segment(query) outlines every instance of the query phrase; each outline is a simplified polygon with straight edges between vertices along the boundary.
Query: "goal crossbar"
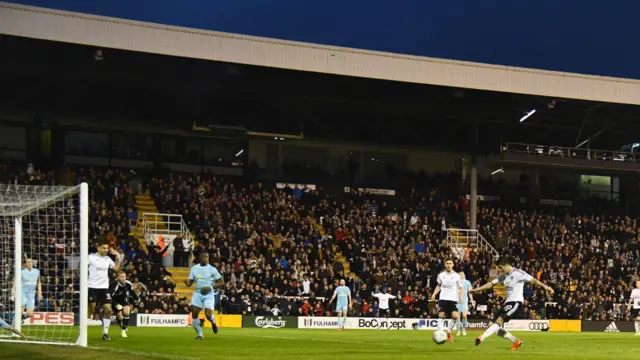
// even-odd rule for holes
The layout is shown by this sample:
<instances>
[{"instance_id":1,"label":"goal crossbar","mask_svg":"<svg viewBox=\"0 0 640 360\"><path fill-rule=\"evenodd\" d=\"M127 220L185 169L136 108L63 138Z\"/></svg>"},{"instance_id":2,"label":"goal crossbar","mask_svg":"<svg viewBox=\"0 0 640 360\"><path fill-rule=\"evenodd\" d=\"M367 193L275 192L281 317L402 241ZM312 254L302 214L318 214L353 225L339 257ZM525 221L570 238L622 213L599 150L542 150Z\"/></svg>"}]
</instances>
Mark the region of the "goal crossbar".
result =
<instances>
[{"instance_id":1,"label":"goal crossbar","mask_svg":"<svg viewBox=\"0 0 640 360\"><path fill-rule=\"evenodd\" d=\"M0 196L3 200L0 204L0 217L20 217L33 212L39 208L46 207L68 197L76 195L81 192L82 184L73 187L61 186L54 186L46 187L26 185L14 185L0 184ZM39 199L38 195L46 195Z\"/></svg>"}]
</instances>

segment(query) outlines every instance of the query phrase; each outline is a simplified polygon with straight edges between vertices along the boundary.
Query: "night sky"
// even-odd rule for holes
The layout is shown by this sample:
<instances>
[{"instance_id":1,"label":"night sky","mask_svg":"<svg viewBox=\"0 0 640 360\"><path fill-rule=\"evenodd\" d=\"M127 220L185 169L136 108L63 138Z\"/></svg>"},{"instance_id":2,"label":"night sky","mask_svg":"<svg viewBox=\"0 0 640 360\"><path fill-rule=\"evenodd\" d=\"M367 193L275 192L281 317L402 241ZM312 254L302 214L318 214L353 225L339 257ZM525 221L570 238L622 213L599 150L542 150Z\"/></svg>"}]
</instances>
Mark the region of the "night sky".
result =
<instances>
[{"instance_id":1,"label":"night sky","mask_svg":"<svg viewBox=\"0 0 640 360\"><path fill-rule=\"evenodd\" d=\"M149 22L323 44L477 62L618 77L640 79L640 28L637 21L640 10L640 0L548 0L526 1L505 0L393 1L371 0L366 1L306 0L181 0L18 0L11 2Z\"/></svg>"}]
</instances>

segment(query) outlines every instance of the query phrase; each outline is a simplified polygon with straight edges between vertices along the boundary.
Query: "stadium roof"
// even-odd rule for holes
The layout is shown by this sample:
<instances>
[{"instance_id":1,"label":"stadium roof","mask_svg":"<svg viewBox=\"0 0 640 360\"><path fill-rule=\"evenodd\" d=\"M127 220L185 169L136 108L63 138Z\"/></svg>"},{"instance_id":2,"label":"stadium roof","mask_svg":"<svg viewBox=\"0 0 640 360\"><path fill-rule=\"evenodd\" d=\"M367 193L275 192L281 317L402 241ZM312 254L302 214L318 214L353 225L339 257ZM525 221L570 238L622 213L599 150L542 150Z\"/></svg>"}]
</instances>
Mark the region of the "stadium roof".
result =
<instances>
[{"instance_id":1,"label":"stadium roof","mask_svg":"<svg viewBox=\"0 0 640 360\"><path fill-rule=\"evenodd\" d=\"M344 48L239 35L169 26L18 5L0 2L0 34L10 35L150 53L295 70L425 84L543 96L640 105L640 81L490 65Z\"/></svg>"},{"instance_id":2,"label":"stadium roof","mask_svg":"<svg viewBox=\"0 0 640 360\"><path fill-rule=\"evenodd\" d=\"M187 56L192 49L185 44L179 56L167 56L148 51L119 50L113 42L126 40L131 48L151 46L152 38L139 42L132 36L143 23L114 19L97 21L100 17L59 12L0 3L0 34L12 27L19 36L0 36L0 76L3 80L0 96L3 100L0 116L28 110L27 118L35 116L45 120L64 120L68 125L74 116L85 119L75 122L81 126L86 119L120 119L111 123L114 131L124 131L122 124L147 123L189 130L193 123L240 127L254 131L297 135L304 132L304 138L314 138L423 146L462 151L477 149L472 145L477 138L483 152L496 152L502 142L529 142L551 145L573 146L597 134L591 147L611 150L640 139L640 107L635 105L522 94L505 91L489 91L457 86L429 85L415 82L383 81L362 76L344 76L314 71L299 71L269 66L256 66ZM208 36L211 40L220 35L235 39L233 35L174 28L164 31L160 25L144 24L154 30L146 35L156 34L155 30ZM90 29L91 25L129 24L112 36ZM575 75L576 78L636 85L640 82ZM48 23L48 15L81 22L69 28L67 22ZM71 38L93 31L97 33L86 44ZM224 58L236 54L223 47L211 53ZM534 116L520 124L519 119L533 108L537 110ZM317 49L317 56L323 57L322 46L299 44ZM278 41L254 38L266 42L262 51ZM404 57L429 64L433 59ZM7 9L17 17L26 16L20 22L8 16ZM374 53L374 58L381 56L394 59L397 55ZM60 35L64 41L39 40ZM24 22L37 23L41 17L40 26L23 26ZM96 49L102 49L101 61L96 61ZM263 60L277 60L263 51ZM483 69L493 69L487 65L470 64ZM512 68L495 67L501 71L516 71ZM360 51L339 48L347 54ZM109 42L116 48L98 45ZM172 47L167 34L167 50Z\"/></svg>"}]
</instances>

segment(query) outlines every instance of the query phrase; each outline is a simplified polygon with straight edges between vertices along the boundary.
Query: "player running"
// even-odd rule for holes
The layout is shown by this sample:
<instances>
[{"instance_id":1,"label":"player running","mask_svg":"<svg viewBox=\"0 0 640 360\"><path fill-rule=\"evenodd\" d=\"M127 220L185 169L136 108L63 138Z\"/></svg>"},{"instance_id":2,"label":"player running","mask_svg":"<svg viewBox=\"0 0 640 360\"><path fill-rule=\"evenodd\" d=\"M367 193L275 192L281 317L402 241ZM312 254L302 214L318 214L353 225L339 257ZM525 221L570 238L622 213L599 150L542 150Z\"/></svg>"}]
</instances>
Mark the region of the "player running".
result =
<instances>
[{"instance_id":1,"label":"player running","mask_svg":"<svg viewBox=\"0 0 640 360\"><path fill-rule=\"evenodd\" d=\"M108 241L103 238L98 241L97 252L88 256L89 267L88 276L88 286L89 308L90 320L95 314L97 305L102 306L102 316L103 334L102 339L106 341L110 340L108 332L110 327L112 310L111 305L111 297L108 291L109 285L109 269L116 271L120 271L120 260L119 253L113 249L109 249ZM115 263L108 255L109 252L115 256Z\"/></svg>"},{"instance_id":2,"label":"player running","mask_svg":"<svg viewBox=\"0 0 640 360\"><path fill-rule=\"evenodd\" d=\"M117 319L121 327L121 337L126 338L128 337L128 325L130 320L131 304L136 304L140 301L139 297L134 290L131 282L127 281L125 272L121 270L118 272L118 276L116 280L112 282L109 288L109 293L112 300L112 307L115 308Z\"/></svg>"},{"instance_id":3,"label":"player running","mask_svg":"<svg viewBox=\"0 0 640 360\"><path fill-rule=\"evenodd\" d=\"M632 290L628 306L631 307L631 317L634 321L635 331L635 336L640 336L640 279L635 281L636 288Z\"/></svg>"},{"instance_id":4,"label":"player running","mask_svg":"<svg viewBox=\"0 0 640 360\"><path fill-rule=\"evenodd\" d=\"M5 329L23 338L25 337L25 335L16 329L11 326L0 317L0 329Z\"/></svg>"},{"instance_id":5,"label":"player running","mask_svg":"<svg viewBox=\"0 0 640 360\"><path fill-rule=\"evenodd\" d=\"M522 270L513 267L511 261L505 258L500 258L496 265L497 265L500 275L491 282L484 285L478 288L469 290L469 293L480 292L491 289L498 284L504 284L507 298L504 306L501 310L491 322L489 328L479 337L475 339L475 344L479 345L487 338L496 333L500 336L511 341L513 351L517 350L523 343L523 342L502 328L503 324L508 322L512 319L522 318L524 297L523 294L524 283L532 283L544 289L548 294L553 295L554 290Z\"/></svg>"},{"instance_id":6,"label":"player running","mask_svg":"<svg viewBox=\"0 0 640 360\"><path fill-rule=\"evenodd\" d=\"M467 318L469 310L469 303L474 303L473 298L469 291L472 287L471 281L465 279L465 275L464 272L459 272L460 278L461 276L463 295L462 302L458 303L458 312L460 317L457 321L457 336L460 336L462 330L462 335L466 337Z\"/></svg>"},{"instance_id":7,"label":"player running","mask_svg":"<svg viewBox=\"0 0 640 360\"><path fill-rule=\"evenodd\" d=\"M352 300L351 293L351 289L344 285L347 283L342 279L339 286L335 289L334 293L329 302L330 305L337 297L336 310L337 315L338 313L338 331L344 331L345 325L348 309L350 309Z\"/></svg>"},{"instance_id":8,"label":"player running","mask_svg":"<svg viewBox=\"0 0 640 360\"><path fill-rule=\"evenodd\" d=\"M209 256L207 252L200 254L200 263L191 268L188 280L185 281L186 286L189 287L195 283L195 288L191 302L192 324L197 334L196 340L203 340L202 324L198 317L203 308L205 311L205 317L211 322L214 334L218 334L218 329L213 312L215 304L215 300L213 288L222 288L224 285L224 281L217 269L209 264Z\"/></svg>"},{"instance_id":9,"label":"player running","mask_svg":"<svg viewBox=\"0 0 640 360\"><path fill-rule=\"evenodd\" d=\"M39 302L43 300L42 289L40 278L40 270L33 268L33 260L28 257L25 261L25 268L22 269L22 312L23 312L22 316L23 320L27 319L32 316L35 308L35 304L36 294Z\"/></svg>"},{"instance_id":10,"label":"player running","mask_svg":"<svg viewBox=\"0 0 640 360\"><path fill-rule=\"evenodd\" d=\"M439 294L438 309L439 313L438 326L438 331L444 330L444 322L447 317L451 318L447 329L448 341L453 343L452 331L459 317L458 304L463 302L463 296L462 281L459 274L453 270L453 260L449 258L445 260L445 270L438 275L437 280L437 285L430 300L434 302L437 295Z\"/></svg>"}]
</instances>

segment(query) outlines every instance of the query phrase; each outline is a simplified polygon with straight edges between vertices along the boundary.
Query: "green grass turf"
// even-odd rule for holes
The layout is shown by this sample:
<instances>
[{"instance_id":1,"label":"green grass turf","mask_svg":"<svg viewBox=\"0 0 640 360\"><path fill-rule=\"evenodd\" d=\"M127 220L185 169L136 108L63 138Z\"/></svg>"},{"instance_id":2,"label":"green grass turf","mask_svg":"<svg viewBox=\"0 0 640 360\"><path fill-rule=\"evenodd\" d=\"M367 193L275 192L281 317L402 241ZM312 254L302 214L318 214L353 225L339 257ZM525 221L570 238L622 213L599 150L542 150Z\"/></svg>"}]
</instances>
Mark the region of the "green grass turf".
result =
<instances>
[{"instance_id":1,"label":"green grass turf","mask_svg":"<svg viewBox=\"0 0 640 360\"><path fill-rule=\"evenodd\" d=\"M472 342L479 332L470 332L467 337L455 337L455 341L440 346L432 343L430 331L397 331L355 330L340 332L333 330L257 329L222 329L215 337L208 328L203 341L195 341L195 332L189 328L130 328L128 339L122 339L117 328L111 328L112 342L100 341L100 328L92 327L89 331L89 348L8 343L0 343L0 359L52 360L69 359L124 360L170 359L182 360L203 359L276 359L280 360L341 359L365 360L378 359L466 359L470 360L521 359L558 359L567 360L590 359L639 359L635 351L640 343L640 338L628 333L513 333L524 341L523 347L515 352L510 351L510 341L494 336L478 347Z\"/></svg>"}]
</instances>

